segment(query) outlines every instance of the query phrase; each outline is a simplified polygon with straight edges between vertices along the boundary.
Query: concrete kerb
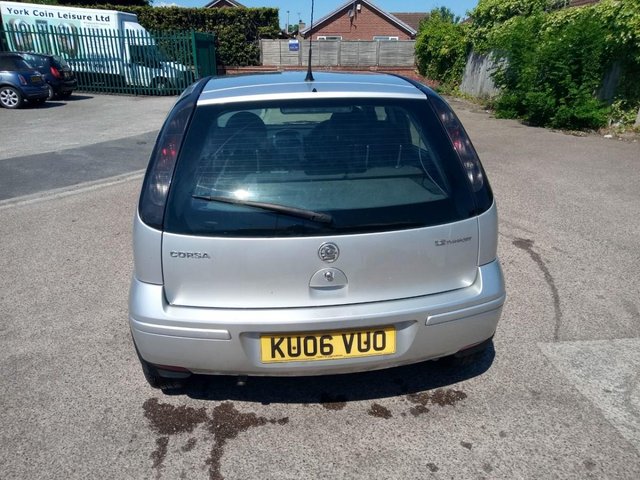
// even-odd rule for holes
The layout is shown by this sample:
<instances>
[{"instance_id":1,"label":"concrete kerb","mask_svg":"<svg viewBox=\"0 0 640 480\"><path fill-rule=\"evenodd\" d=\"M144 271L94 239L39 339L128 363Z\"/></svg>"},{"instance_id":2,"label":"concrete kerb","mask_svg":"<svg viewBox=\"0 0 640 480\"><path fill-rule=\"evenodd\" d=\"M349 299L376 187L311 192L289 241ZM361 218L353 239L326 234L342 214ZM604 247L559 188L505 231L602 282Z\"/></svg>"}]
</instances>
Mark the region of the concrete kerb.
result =
<instances>
[{"instance_id":1,"label":"concrete kerb","mask_svg":"<svg viewBox=\"0 0 640 480\"><path fill-rule=\"evenodd\" d=\"M48 200L53 200L92 191L127 182L140 179L143 177L145 170L138 170L136 171L127 173L98 180L80 183L78 184L28 195L22 196L0 201L0 210L37 203Z\"/></svg>"}]
</instances>

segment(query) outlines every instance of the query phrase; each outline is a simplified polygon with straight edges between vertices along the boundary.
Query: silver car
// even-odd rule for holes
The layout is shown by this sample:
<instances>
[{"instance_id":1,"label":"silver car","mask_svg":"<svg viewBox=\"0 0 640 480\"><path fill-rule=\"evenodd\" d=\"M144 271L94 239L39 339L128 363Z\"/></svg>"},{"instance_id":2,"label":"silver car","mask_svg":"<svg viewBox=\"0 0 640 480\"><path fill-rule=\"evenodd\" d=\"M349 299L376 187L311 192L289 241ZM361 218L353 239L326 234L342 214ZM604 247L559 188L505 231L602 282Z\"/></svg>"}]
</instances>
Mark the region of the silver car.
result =
<instances>
[{"instance_id":1,"label":"silver car","mask_svg":"<svg viewBox=\"0 0 640 480\"><path fill-rule=\"evenodd\" d=\"M130 290L129 319L134 341L147 381L156 388L176 387L192 374L297 376L355 372L392 367L453 355L459 357L478 353L491 344L505 299L504 281L497 255L497 214L492 192L478 157L460 121L442 98L419 83L394 75L317 73L312 81L305 81L303 71L205 79L191 86L177 101L160 132L142 187L133 234L135 269Z\"/></svg>"}]
</instances>

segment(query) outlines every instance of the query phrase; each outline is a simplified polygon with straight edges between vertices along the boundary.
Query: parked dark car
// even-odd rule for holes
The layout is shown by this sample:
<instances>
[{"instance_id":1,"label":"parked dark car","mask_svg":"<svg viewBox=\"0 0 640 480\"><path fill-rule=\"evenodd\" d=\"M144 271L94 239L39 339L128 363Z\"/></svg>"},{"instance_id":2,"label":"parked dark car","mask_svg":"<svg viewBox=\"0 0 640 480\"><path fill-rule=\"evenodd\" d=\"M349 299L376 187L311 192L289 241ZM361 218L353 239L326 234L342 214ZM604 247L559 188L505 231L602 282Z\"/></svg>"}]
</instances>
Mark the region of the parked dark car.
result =
<instances>
[{"instance_id":1,"label":"parked dark car","mask_svg":"<svg viewBox=\"0 0 640 480\"><path fill-rule=\"evenodd\" d=\"M49 95L48 99L61 98L68 98L77 87L77 81L74 73L68 63L62 58L56 55L22 52L17 52L20 56L43 75L49 90Z\"/></svg>"},{"instance_id":2,"label":"parked dark car","mask_svg":"<svg viewBox=\"0 0 640 480\"><path fill-rule=\"evenodd\" d=\"M20 55L13 53L0 53L0 106L11 109L19 108L23 105L25 100L33 104L38 104L43 103L47 100L49 93L48 87L42 75L28 64Z\"/></svg>"}]
</instances>

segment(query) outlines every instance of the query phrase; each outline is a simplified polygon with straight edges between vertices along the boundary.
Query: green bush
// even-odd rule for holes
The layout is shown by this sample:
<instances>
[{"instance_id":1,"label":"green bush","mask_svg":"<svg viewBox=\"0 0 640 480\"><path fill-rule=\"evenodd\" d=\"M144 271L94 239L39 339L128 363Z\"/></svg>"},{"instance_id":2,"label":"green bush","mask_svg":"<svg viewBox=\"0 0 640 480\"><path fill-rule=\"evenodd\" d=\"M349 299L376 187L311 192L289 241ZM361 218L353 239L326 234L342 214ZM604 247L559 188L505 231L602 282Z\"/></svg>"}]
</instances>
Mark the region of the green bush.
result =
<instances>
[{"instance_id":1,"label":"green bush","mask_svg":"<svg viewBox=\"0 0 640 480\"><path fill-rule=\"evenodd\" d=\"M500 26L505 22L512 18L519 17L527 17L543 11L549 7L552 2L549 0L480 0L477 6L471 13L472 22L471 37L471 41L476 51L487 53L491 47L488 39L495 28Z\"/></svg>"},{"instance_id":2,"label":"green bush","mask_svg":"<svg viewBox=\"0 0 640 480\"><path fill-rule=\"evenodd\" d=\"M539 10L529 15L516 16L493 28L486 43L501 61L493 79L502 91L496 102L496 111L499 116L521 118L532 124L567 129L599 128L607 124L610 109L608 105L597 98L606 74L615 64L621 71L618 93L631 108L640 102L640 87L637 80L640 67L640 2L636 0L605 0L591 7L573 8L550 12Z\"/></svg>"},{"instance_id":3,"label":"green bush","mask_svg":"<svg viewBox=\"0 0 640 480\"><path fill-rule=\"evenodd\" d=\"M429 14L428 18L421 23L416 41L416 61L420 74L430 79L439 81L447 88L454 88L459 85L464 69L468 50L467 39L467 26L456 22L456 18L446 9L435 9Z\"/></svg>"}]
</instances>

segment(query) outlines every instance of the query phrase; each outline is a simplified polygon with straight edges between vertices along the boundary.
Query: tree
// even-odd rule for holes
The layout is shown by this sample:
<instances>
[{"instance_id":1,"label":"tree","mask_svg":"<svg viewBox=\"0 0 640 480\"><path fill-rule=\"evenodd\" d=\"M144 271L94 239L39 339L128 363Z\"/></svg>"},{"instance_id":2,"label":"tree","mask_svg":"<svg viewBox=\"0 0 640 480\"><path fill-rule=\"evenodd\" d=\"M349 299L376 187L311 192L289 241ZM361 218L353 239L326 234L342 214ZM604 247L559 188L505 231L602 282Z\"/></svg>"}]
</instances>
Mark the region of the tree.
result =
<instances>
[{"instance_id":1,"label":"tree","mask_svg":"<svg viewBox=\"0 0 640 480\"><path fill-rule=\"evenodd\" d=\"M446 87L452 88L457 86L461 79L465 64L468 49L467 34L466 35L467 25L459 23L459 19L445 6L432 10L427 18L421 22L416 42L416 59L419 72L430 79L439 81Z\"/></svg>"},{"instance_id":2,"label":"tree","mask_svg":"<svg viewBox=\"0 0 640 480\"><path fill-rule=\"evenodd\" d=\"M455 15L454 12L447 7L443 6L437 8L432 11L437 11L440 15L440 17L444 20L455 24L460 23L461 18L460 17Z\"/></svg>"}]
</instances>

